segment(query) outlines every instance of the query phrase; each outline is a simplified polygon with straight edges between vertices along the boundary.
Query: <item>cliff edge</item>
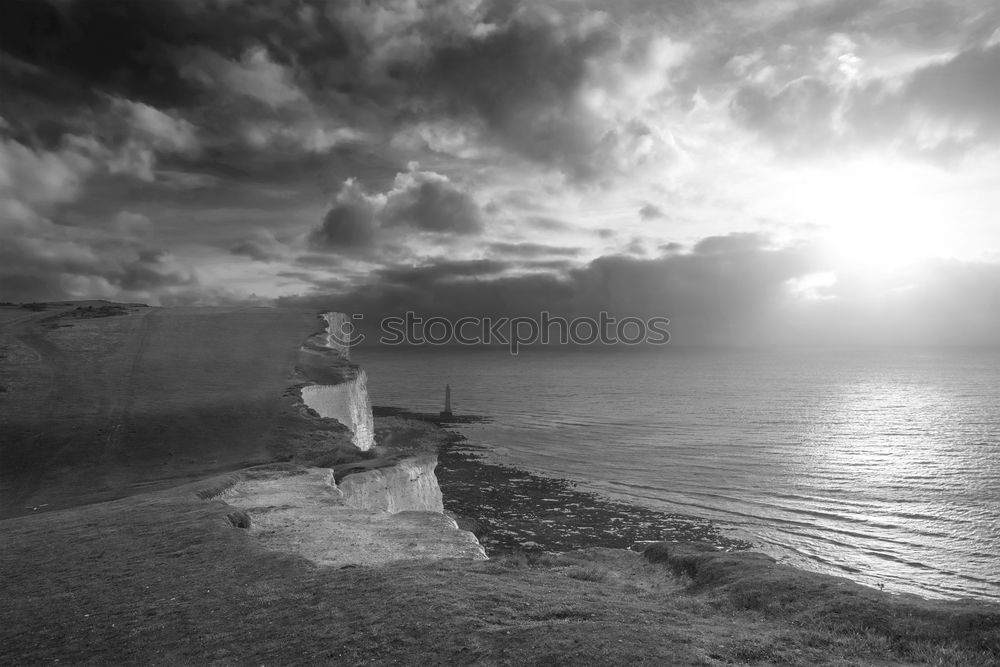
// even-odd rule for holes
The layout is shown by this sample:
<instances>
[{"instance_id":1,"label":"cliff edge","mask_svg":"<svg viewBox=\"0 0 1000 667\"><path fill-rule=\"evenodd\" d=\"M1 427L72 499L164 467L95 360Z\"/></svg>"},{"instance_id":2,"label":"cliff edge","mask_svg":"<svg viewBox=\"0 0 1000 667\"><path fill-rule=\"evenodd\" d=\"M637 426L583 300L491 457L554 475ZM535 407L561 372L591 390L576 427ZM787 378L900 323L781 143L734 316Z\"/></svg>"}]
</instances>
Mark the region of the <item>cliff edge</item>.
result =
<instances>
[{"instance_id":1,"label":"cliff edge","mask_svg":"<svg viewBox=\"0 0 1000 667\"><path fill-rule=\"evenodd\" d=\"M432 428L384 416L374 422L374 448L361 451L348 427L303 404L298 383L319 381L288 377L290 351L313 330L316 315L259 309L151 310L71 322L71 328L18 319L0 331L4 393L0 398L5 430L0 429L1 482L19 482L5 508L25 515L0 520L0 664L456 664L843 665L870 664L1000 665L1000 608L980 601L939 602L907 598L784 566L760 555L658 544L641 554L626 550L591 548L554 554L518 551L483 562L470 540L466 557L425 560L416 540L435 531L464 540L443 515L427 511L432 469L422 456L431 450ZM480 507L481 476L466 485L470 515ZM517 470L496 468L495 484L510 487ZM351 560L330 549L350 546Z\"/></svg>"},{"instance_id":2,"label":"cliff edge","mask_svg":"<svg viewBox=\"0 0 1000 667\"><path fill-rule=\"evenodd\" d=\"M364 369L350 361L350 346L341 334L347 317L340 313L323 313L326 330L313 335L300 348L294 378L297 382L288 392L301 432L316 427L303 447L303 433L290 434L288 464L257 467L236 473L227 489L214 497L236 508L234 524L245 529L267 547L300 555L320 565L375 565L393 561L432 558L486 559L486 552L472 533L460 529L454 520L444 514L442 493L434 473L438 460L432 446L416 437L397 437L407 429L387 428L378 446ZM355 451L343 444L343 432L317 437L323 427L335 428L338 422L345 428ZM321 464L333 456L336 461L328 467Z\"/></svg>"},{"instance_id":3,"label":"cliff edge","mask_svg":"<svg viewBox=\"0 0 1000 667\"><path fill-rule=\"evenodd\" d=\"M459 529L454 520L442 513L440 491L435 494L421 487L419 479L433 478L434 457L406 458L381 470L349 476L338 488L333 470L328 468L268 467L241 472L239 481L216 498L239 510L232 520L268 548L300 555L321 566L377 565L404 560L455 558L486 560L486 552L472 533Z\"/></svg>"},{"instance_id":4,"label":"cliff edge","mask_svg":"<svg viewBox=\"0 0 1000 667\"><path fill-rule=\"evenodd\" d=\"M344 333L346 317L343 313L324 313L321 317L325 324L324 331L312 335L299 349L296 370L297 377L304 380L300 385L300 394L303 402L322 417L335 419L348 427L352 435L352 441L359 450L366 451L374 447L374 427L370 401L367 390L367 375L361 367L350 362L350 344Z\"/></svg>"}]
</instances>

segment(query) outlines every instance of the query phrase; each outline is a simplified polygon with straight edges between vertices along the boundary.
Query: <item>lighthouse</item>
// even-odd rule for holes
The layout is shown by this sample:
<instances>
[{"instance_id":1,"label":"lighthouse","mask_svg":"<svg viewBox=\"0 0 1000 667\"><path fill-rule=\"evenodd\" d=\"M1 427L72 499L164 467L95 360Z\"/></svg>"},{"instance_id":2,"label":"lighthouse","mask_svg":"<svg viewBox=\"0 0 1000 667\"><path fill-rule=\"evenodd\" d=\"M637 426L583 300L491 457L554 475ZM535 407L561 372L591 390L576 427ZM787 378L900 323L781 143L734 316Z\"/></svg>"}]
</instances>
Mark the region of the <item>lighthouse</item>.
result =
<instances>
[{"instance_id":1,"label":"lighthouse","mask_svg":"<svg viewBox=\"0 0 1000 667\"><path fill-rule=\"evenodd\" d=\"M445 403L444 410L440 412L440 417L444 418L448 418L452 417L451 402L451 393L450 384L446 384L445 391Z\"/></svg>"}]
</instances>

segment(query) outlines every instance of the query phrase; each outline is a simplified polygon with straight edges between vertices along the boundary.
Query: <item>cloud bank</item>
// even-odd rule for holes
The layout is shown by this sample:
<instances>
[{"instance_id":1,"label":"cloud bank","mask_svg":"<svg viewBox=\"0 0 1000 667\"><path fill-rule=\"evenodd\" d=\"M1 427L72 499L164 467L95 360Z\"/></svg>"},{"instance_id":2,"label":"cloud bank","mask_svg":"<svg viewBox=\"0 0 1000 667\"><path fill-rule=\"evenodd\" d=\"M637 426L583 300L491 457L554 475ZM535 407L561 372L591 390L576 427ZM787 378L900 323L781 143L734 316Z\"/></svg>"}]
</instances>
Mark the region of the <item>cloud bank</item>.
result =
<instances>
[{"instance_id":1,"label":"cloud bank","mask_svg":"<svg viewBox=\"0 0 1000 667\"><path fill-rule=\"evenodd\" d=\"M1000 11L989 0L835 2L579 2L290 0L262 1L10 0L0 7L0 298L7 300L107 297L167 304L270 299L376 312L412 308L453 312L622 309L672 317L678 338L693 341L796 341L876 340L981 341L994 331L993 310L1000 242L992 214L1000 204ZM940 314L919 321L919 302ZM885 258L862 268L857 256Z\"/></svg>"}]
</instances>

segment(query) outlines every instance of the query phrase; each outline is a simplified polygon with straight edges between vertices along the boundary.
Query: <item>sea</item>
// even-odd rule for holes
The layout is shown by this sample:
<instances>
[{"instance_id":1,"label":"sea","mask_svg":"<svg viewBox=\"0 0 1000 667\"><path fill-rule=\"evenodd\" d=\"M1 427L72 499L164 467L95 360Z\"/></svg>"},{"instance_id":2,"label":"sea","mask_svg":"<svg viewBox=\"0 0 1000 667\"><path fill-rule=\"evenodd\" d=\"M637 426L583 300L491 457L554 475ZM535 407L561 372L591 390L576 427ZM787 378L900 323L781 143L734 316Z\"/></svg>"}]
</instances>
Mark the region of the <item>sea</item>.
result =
<instances>
[{"instance_id":1,"label":"sea","mask_svg":"<svg viewBox=\"0 0 1000 667\"><path fill-rule=\"evenodd\" d=\"M457 427L474 443L484 447L490 458L527 470L572 480L596 493L655 509L710 519L724 531L748 540L783 563L845 577L893 593L910 593L932 598L976 598L1000 601L1000 348L925 349L909 348L742 349L665 346L653 348L623 347L529 348L515 356L500 348L362 346L351 357L367 370L372 403L435 413L443 408L445 384L451 384L454 414L484 415L491 421Z\"/></svg>"}]
</instances>

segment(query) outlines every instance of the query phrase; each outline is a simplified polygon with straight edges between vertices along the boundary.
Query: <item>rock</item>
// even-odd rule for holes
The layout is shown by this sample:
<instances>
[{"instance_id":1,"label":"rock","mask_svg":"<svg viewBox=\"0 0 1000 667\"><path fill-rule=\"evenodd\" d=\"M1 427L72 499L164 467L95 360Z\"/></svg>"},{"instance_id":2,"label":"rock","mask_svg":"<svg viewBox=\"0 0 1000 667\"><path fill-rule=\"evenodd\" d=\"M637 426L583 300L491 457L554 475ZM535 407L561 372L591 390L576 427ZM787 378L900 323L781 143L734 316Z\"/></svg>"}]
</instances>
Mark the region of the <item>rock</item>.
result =
<instances>
[{"instance_id":1,"label":"rock","mask_svg":"<svg viewBox=\"0 0 1000 667\"><path fill-rule=\"evenodd\" d=\"M251 520L248 514L241 510L236 510L236 511L229 513L226 518L232 526L236 528L249 529L251 526Z\"/></svg>"},{"instance_id":2,"label":"rock","mask_svg":"<svg viewBox=\"0 0 1000 667\"><path fill-rule=\"evenodd\" d=\"M251 470L218 498L245 512L251 520L249 532L269 548L298 554L320 565L374 565L401 560L453 558L486 560L485 551L473 534L459 529L454 520L438 512L405 510L394 513L375 508L352 507L345 502L345 494L336 486L332 469L324 468L275 469ZM365 493L360 486L354 490L355 498L380 497L381 492ZM384 478L407 479L409 472L383 472ZM403 506L392 499L393 506Z\"/></svg>"},{"instance_id":3,"label":"rock","mask_svg":"<svg viewBox=\"0 0 1000 667\"><path fill-rule=\"evenodd\" d=\"M351 474L341 480L338 486L344 495L345 504L352 507L382 510L391 513L412 510L427 511L440 513L444 511L442 494L434 473L437 462L437 455L427 454L402 459L392 466Z\"/></svg>"}]
</instances>

